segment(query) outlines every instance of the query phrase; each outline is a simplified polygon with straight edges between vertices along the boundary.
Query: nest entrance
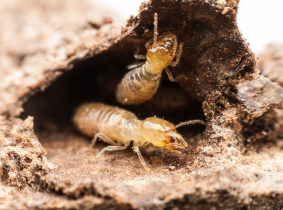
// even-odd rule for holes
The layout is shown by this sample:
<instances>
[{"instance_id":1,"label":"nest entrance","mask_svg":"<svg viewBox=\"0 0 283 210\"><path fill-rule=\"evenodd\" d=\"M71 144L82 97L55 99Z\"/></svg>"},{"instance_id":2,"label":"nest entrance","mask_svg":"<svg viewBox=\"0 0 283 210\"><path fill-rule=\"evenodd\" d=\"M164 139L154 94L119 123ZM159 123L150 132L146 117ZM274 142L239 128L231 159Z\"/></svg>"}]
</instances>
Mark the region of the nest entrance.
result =
<instances>
[{"instance_id":1,"label":"nest entrance","mask_svg":"<svg viewBox=\"0 0 283 210\"><path fill-rule=\"evenodd\" d=\"M156 96L144 104L127 106L123 106L116 101L115 96L116 87L128 70L126 66L136 61L133 56L136 51L132 42L121 42L107 51L99 54L92 58L83 61L77 62L71 70L66 72L42 92L38 92L27 101L24 105L24 111L20 118L25 119L29 116L34 116L35 130L38 132L43 131L56 132L76 130L71 122L71 118L76 107L83 102L100 102L111 105L120 107L133 112L141 119L153 116L157 116L165 119L175 124L192 119L204 119L201 103L190 96L190 94L182 89L179 84L170 82L165 72L162 77L162 81ZM204 131L205 127L202 125L193 125L179 128L180 132L190 133L193 135Z\"/></svg>"}]
</instances>

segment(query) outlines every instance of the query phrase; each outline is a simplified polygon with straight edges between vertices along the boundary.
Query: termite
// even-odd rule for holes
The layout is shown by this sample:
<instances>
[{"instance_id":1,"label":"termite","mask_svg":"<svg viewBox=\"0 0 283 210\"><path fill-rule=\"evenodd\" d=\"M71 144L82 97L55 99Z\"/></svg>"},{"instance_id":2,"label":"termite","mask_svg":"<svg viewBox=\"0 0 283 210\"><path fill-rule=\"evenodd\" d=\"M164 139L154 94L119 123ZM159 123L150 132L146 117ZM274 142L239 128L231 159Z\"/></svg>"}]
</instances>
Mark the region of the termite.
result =
<instances>
[{"instance_id":1,"label":"termite","mask_svg":"<svg viewBox=\"0 0 283 210\"><path fill-rule=\"evenodd\" d=\"M164 68L171 82L175 82L182 78L187 78L183 75L180 75L175 78L174 79L170 71L167 67L169 65L174 67L179 63L182 53L183 43L178 44L176 35L171 33L167 33L160 37L158 37L158 16L156 12L154 15L154 38L148 41L145 46L148 51L146 55L135 55L135 59L146 59L145 64L137 67L127 73L122 80L118 85L116 91L116 98L119 103L124 104L140 104L146 101L152 97L156 92L159 86L161 79L161 75ZM176 57L175 61L172 60Z\"/></svg>"},{"instance_id":2,"label":"termite","mask_svg":"<svg viewBox=\"0 0 283 210\"><path fill-rule=\"evenodd\" d=\"M140 152L139 147L148 145L150 143L157 147L161 147L170 150L176 148L184 148L188 146L187 143L179 133L178 134L175 128L188 124L200 123L206 125L205 121L199 120L193 120L182 123L176 126L165 120L157 117L150 117L144 120L139 120L133 113L120 108L107 105L100 103L84 103L76 109L73 117L73 121L78 130L84 134L93 138L89 146L90 150L96 142L97 138L99 138L111 145L106 147L99 152L96 157L107 151L125 150L133 140L133 149L137 154L142 164L145 165L145 162Z\"/></svg>"}]
</instances>

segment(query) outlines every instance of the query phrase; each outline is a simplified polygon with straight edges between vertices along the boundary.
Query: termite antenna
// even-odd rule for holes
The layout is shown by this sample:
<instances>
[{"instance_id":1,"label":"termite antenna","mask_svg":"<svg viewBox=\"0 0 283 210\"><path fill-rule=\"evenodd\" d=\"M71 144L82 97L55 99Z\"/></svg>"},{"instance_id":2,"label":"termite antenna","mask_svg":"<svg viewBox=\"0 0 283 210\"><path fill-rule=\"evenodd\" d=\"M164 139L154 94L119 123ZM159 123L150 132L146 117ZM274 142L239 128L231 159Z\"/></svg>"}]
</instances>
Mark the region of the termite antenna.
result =
<instances>
[{"instance_id":1,"label":"termite antenna","mask_svg":"<svg viewBox=\"0 0 283 210\"><path fill-rule=\"evenodd\" d=\"M207 126L207 123L201 120L190 120L188 121L179 123L179 124L175 126L176 128L186 125L194 124L199 123L204 125Z\"/></svg>"},{"instance_id":2,"label":"termite antenna","mask_svg":"<svg viewBox=\"0 0 283 210\"><path fill-rule=\"evenodd\" d=\"M158 31L158 14L156 13L154 13L154 43L158 42L157 41Z\"/></svg>"}]
</instances>

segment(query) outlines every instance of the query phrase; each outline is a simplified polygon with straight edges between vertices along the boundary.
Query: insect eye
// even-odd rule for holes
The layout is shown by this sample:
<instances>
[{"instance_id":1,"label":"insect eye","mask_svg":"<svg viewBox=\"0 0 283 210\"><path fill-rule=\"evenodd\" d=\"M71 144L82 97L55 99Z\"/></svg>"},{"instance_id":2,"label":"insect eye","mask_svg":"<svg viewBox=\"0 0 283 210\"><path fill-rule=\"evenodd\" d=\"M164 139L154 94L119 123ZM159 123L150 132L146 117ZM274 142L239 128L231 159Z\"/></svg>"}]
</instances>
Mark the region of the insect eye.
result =
<instances>
[{"instance_id":1,"label":"insect eye","mask_svg":"<svg viewBox=\"0 0 283 210\"><path fill-rule=\"evenodd\" d=\"M176 137L171 137L171 142L175 141L174 142L177 140Z\"/></svg>"},{"instance_id":2,"label":"insect eye","mask_svg":"<svg viewBox=\"0 0 283 210\"><path fill-rule=\"evenodd\" d=\"M167 49L172 47L173 45L173 43L169 41L166 41L164 45L165 49L166 47Z\"/></svg>"}]
</instances>

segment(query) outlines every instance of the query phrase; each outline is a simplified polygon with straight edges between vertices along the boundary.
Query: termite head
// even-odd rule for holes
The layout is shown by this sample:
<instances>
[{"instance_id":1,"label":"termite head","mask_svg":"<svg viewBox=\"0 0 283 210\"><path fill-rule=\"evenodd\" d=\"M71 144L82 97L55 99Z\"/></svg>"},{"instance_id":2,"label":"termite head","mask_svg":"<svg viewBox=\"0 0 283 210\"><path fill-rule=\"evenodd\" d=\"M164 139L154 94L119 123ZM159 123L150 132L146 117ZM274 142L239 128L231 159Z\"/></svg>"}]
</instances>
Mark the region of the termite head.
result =
<instances>
[{"instance_id":1,"label":"termite head","mask_svg":"<svg viewBox=\"0 0 283 210\"><path fill-rule=\"evenodd\" d=\"M179 133L177 133L175 126L169 122L165 120L155 117L151 117L146 119L142 122L142 127L141 129L142 135L145 139L145 141L153 144L154 146L158 147L162 147L168 149L180 148L184 148L187 147L187 144L183 138Z\"/></svg>"},{"instance_id":2,"label":"termite head","mask_svg":"<svg viewBox=\"0 0 283 210\"><path fill-rule=\"evenodd\" d=\"M161 70L167 67L173 59L175 55L177 47L177 40L176 36L172 34L169 34L164 36L160 39L152 44L148 50L146 57L147 57L147 61L149 65L152 70Z\"/></svg>"},{"instance_id":3,"label":"termite head","mask_svg":"<svg viewBox=\"0 0 283 210\"><path fill-rule=\"evenodd\" d=\"M170 33L168 33L164 35L160 38L158 40L158 15L156 12L154 15L154 36L153 43L148 49L147 56L146 54L147 60L147 62L151 69L152 70L161 70L167 67L173 59L175 55L177 49L177 45L178 45L176 36Z\"/></svg>"}]
</instances>

